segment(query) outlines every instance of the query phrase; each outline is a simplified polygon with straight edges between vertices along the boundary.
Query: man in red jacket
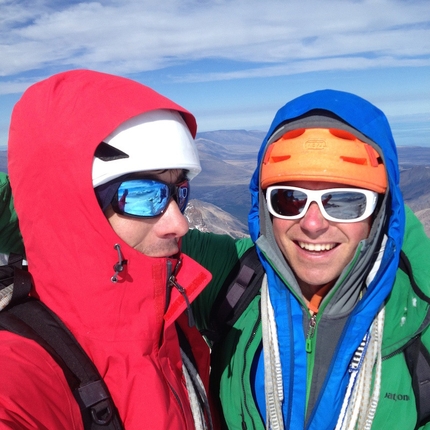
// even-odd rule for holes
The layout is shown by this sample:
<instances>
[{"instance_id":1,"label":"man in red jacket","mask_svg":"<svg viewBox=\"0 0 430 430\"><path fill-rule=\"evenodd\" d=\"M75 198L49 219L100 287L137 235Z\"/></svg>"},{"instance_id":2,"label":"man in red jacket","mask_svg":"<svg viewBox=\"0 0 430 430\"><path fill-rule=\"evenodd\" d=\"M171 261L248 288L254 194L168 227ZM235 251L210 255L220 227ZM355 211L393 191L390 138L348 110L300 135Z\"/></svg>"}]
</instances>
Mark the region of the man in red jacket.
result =
<instances>
[{"instance_id":1,"label":"man in red jacket","mask_svg":"<svg viewBox=\"0 0 430 430\"><path fill-rule=\"evenodd\" d=\"M209 369L209 351L197 330L190 326L190 304L210 280L210 273L180 252L180 239L189 229L183 214L189 195L189 182L201 169L193 138L196 132L195 119L189 112L149 88L128 79L86 70L77 70L58 74L30 87L14 108L9 135L9 173L30 272L34 281L32 295L38 298L60 317L95 364L111 394L126 429L204 429L212 427L206 394ZM79 408L58 365L41 346L32 341L6 331L0 331L0 367L2 371L0 390L0 428L84 429Z\"/></svg>"}]
</instances>

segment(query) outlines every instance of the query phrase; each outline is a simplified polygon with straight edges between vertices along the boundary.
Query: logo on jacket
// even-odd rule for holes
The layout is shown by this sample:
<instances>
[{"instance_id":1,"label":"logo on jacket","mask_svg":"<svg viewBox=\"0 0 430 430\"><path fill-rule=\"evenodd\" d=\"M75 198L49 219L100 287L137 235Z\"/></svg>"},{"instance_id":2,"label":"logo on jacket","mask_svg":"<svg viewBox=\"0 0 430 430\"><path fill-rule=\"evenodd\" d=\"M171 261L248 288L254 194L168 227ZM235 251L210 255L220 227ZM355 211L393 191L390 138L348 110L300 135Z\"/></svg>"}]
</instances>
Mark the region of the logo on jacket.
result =
<instances>
[{"instance_id":1,"label":"logo on jacket","mask_svg":"<svg viewBox=\"0 0 430 430\"><path fill-rule=\"evenodd\" d=\"M389 393L387 392L384 397L390 400L399 401L408 401L410 400L410 396L405 394L391 393Z\"/></svg>"}]
</instances>

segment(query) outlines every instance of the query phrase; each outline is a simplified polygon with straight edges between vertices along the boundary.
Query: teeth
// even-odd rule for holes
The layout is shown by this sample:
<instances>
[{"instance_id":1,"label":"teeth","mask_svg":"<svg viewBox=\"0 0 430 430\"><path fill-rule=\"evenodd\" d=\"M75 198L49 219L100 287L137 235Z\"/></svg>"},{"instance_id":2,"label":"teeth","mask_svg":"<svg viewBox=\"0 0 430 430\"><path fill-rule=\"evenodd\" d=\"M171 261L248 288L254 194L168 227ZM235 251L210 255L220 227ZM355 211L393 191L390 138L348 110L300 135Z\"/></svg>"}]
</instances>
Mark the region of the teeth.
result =
<instances>
[{"instance_id":1,"label":"teeth","mask_svg":"<svg viewBox=\"0 0 430 430\"><path fill-rule=\"evenodd\" d=\"M333 249L335 246L335 244L315 244L309 243L299 242L299 246L303 249L310 251L320 252L321 251L327 251Z\"/></svg>"}]
</instances>

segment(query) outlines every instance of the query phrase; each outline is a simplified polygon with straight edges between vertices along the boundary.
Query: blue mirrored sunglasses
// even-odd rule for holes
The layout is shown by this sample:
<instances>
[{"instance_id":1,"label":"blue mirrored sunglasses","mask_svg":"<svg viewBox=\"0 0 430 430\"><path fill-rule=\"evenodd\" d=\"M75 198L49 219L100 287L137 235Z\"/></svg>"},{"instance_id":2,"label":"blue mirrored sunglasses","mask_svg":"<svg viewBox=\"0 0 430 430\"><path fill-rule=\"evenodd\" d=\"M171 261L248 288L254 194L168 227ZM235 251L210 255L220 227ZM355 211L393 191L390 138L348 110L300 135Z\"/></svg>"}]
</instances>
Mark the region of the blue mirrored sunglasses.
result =
<instances>
[{"instance_id":1,"label":"blue mirrored sunglasses","mask_svg":"<svg viewBox=\"0 0 430 430\"><path fill-rule=\"evenodd\" d=\"M111 203L114 211L119 214L128 216L149 218L160 216L166 209L172 197L174 199L182 213L184 212L188 202L189 192L189 181L185 180L178 184L171 184L152 179L136 178L123 181L120 185Z\"/></svg>"}]
</instances>

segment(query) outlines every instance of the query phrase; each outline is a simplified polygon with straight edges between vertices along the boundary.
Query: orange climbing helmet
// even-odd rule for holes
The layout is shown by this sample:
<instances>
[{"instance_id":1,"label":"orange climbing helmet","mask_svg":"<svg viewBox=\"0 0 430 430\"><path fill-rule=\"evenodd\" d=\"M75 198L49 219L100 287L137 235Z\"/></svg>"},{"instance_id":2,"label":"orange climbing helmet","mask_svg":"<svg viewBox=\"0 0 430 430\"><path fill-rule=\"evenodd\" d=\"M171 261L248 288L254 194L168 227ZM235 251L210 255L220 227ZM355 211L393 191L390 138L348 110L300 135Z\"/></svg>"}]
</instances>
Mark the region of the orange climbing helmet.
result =
<instances>
[{"instance_id":1,"label":"orange climbing helmet","mask_svg":"<svg viewBox=\"0 0 430 430\"><path fill-rule=\"evenodd\" d=\"M265 154L261 169L261 188L265 189L271 185L288 181L311 181L334 182L372 190L378 193L384 193L387 188L387 178L385 168L379 155L375 149L349 132L337 129L317 128L302 128L286 132L282 137L269 145Z\"/></svg>"}]
</instances>

